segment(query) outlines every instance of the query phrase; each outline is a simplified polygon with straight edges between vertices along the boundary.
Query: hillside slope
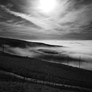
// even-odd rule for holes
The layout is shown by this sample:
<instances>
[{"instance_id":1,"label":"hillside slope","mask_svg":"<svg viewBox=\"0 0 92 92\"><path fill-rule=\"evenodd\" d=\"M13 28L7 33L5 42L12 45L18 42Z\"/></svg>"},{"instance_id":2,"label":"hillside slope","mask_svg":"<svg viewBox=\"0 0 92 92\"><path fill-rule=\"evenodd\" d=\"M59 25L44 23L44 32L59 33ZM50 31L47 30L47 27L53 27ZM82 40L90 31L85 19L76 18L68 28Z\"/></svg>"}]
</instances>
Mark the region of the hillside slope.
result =
<instances>
[{"instance_id":1,"label":"hillside slope","mask_svg":"<svg viewBox=\"0 0 92 92\"><path fill-rule=\"evenodd\" d=\"M12 72L26 77L33 78L45 81L53 82L55 83L64 84L83 87L89 88L92 88L92 71L85 70L72 67L66 65L58 64L53 63L40 60L32 58L19 57L17 56L5 54L0 54L0 68L6 71Z\"/></svg>"}]
</instances>

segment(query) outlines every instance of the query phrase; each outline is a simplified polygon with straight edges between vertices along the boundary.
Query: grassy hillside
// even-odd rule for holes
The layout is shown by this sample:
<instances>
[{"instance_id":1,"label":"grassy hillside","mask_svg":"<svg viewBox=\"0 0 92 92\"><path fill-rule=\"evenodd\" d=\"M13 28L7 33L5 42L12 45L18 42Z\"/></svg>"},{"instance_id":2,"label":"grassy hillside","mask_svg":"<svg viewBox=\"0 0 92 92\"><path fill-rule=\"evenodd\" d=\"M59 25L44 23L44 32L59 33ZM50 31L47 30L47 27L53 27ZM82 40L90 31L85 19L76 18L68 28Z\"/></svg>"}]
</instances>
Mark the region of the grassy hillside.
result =
<instances>
[{"instance_id":1,"label":"grassy hillside","mask_svg":"<svg viewBox=\"0 0 92 92\"><path fill-rule=\"evenodd\" d=\"M3 70L2 72L0 69L0 92L78 92L74 89L70 89L70 90L64 87L62 88L63 87L59 88L52 86L39 83L37 83L36 79L33 83L33 81L29 81L29 78L28 80L26 79L25 81L23 77L19 77L21 76L15 74L15 75L12 73L7 72Z\"/></svg>"},{"instance_id":2,"label":"grassy hillside","mask_svg":"<svg viewBox=\"0 0 92 92\"><path fill-rule=\"evenodd\" d=\"M82 69L76 68L69 66L58 63L52 62L50 62L50 60L59 61L57 62L74 61L78 61L78 59L71 58L71 57L64 56L59 55L56 51L48 49L39 49L35 52L38 53L40 52L40 56L38 57L33 57L35 58L29 57L31 58L25 57L27 56L23 57L22 56L7 54L9 53L0 52L0 70L2 70L23 76L23 79L21 80L12 76L5 74L0 74L1 75L0 78L1 79L0 81L4 81L8 83L9 81L16 82L24 82L22 81L26 78L29 78L36 79L36 85L37 83L38 85L37 80L40 81L41 84L52 86L57 88L74 89L78 90L91 89L92 87L92 71L90 71ZM0 45L2 48L4 44L9 45L11 47L27 48L25 47L28 46L33 47L38 46L42 46L54 47L53 45L43 44L45 43L28 42L25 41L12 39L0 38ZM32 51L31 49L30 53Z\"/></svg>"},{"instance_id":3,"label":"grassy hillside","mask_svg":"<svg viewBox=\"0 0 92 92\"><path fill-rule=\"evenodd\" d=\"M76 91L71 90L67 90L61 89L63 90L56 88L54 88L49 86L37 84L25 82L24 83L20 82L3 82L5 81L1 82L0 80L0 92L78 92L75 90Z\"/></svg>"},{"instance_id":4,"label":"grassy hillside","mask_svg":"<svg viewBox=\"0 0 92 92\"><path fill-rule=\"evenodd\" d=\"M63 53L65 52L63 50L60 52L56 50L60 47L62 50L63 46L54 45L44 44L46 43L33 42L29 42L21 40L16 39L4 38L0 38L1 50L2 51L6 53L13 54L19 56L17 55L27 57L33 57L43 60L51 61L56 62L62 63L62 62L66 63L69 62L73 62L71 61L76 62L80 62L78 61L83 62L85 61L81 60L78 58L69 57L69 55Z\"/></svg>"},{"instance_id":5,"label":"grassy hillside","mask_svg":"<svg viewBox=\"0 0 92 92\"><path fill-rule=\"evenodd\" d=\"M62 84L72 85L84 87L90 88L92 87L91 83L92 85L92 72L87 70L80 69L68 66L60 64L56 64L40 60L39 60L32 58L28 58L20 57L12 55L4 54L0 54L0 65L1 69L3 69L7 71L13 72L20 75L27 77L35 78L38 79L51 82Z\"/></svg>"}]
</instances>

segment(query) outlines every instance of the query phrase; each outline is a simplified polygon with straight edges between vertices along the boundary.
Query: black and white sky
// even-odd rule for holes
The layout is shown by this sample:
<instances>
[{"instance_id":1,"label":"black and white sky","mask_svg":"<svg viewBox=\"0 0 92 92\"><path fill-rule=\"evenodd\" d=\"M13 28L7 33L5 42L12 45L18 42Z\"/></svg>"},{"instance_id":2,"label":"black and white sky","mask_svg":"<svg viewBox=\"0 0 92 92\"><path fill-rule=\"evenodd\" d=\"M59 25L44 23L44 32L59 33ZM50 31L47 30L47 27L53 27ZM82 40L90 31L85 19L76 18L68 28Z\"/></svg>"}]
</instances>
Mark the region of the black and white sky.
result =
<instances>
[{"instance_id":1,"label":"black and white sky","mask_svg":"<svg viewBox=\"0 0 92 92\"><path fill-rule=\"evenodd\" d=\"M36 39L60 39L58 40L67 39L78 39L82 40L83 39L88 40L92 40L92 0L54 0L56 4L53 10L51 12L50 9L49 9L51 5L52 2L49 1L48 3L51 4L46 6L48 8L47 12L46 10L41 10L39 7L39 1L41 0L0 0L0 36L3 37L7 37L23 39L29 39L27 40Z\"/></svg>"}]
</instances>

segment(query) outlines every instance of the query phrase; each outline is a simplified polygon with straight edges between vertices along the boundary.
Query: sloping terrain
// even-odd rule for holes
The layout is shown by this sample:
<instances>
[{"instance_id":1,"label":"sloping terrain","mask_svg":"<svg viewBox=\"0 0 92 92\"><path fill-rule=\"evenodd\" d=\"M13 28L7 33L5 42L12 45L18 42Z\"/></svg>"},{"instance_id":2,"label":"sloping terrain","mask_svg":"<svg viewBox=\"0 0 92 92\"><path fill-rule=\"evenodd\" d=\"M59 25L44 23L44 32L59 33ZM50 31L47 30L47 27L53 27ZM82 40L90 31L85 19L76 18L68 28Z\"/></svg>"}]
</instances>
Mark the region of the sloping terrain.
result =
<instances>
[{"instance_id":1,"label":"sloping terrain","mask_svg":"<svg viewBox=\"0 0 92 92\"><path fill-rule=\"evenodd\" d=\"M33 47L37 47L41 46L40 47L42 46L45 47L43 46L48 47L63 47L61 46L55 45L51 45L43 43L35 42L29 42L22 40L17 39L5 38L0 37L0 45L8 45L12 47L16 47L25 48L28 46Z\"/></svg>"},{"instance_id":2,"label":"sloping terrain","mask_svg":"<svg viewBox=\"0 0 92 92\"><path fill-rule=\"evenodd\" d=\"M2 51L9 54L20 56L35 58L37 58L41 60L45 60L49 62L56 62L60 63L64 62L65 63L69 61L73 62L71 61L79 62L79 61L83 62L83 61L76 58L69 57L69 55L65 54L64 55L65 51L61 50L60 51L57 49L63 49L63 46L55 45L51 45L43 43L37 42L29 42L21 40L16 39L4 38L0 38L0 43L1 51Z\"/></svg>"},{"instance_id":3,"label":"sloping terrain","mask_svg":"<svg viewBox=\"0 0 92 92\"><path fill-rule=\"evenodd\" d=\"M13 39L1 38L0 41L0 45L1 49L0 54L0 70L2 70L19 75L24 77L25 78L31 78L35 79L39 81L44 81L41 83L44 83L50 85L54 85L54 87L58 87L62 88L62 85L65 88L70 88L79 90L82 89L82 90L87 89L91 89L92 87L92 71L90 71L82 69L76 68L69 66L61 64L61 62L74 61L79 61L83 62L84 61L74 58L73 58L63 54L56 51L58 48L58 47L62 48L62 45L61 47L57 45L50 45L42 43L33 42L29 42L18 40ZM53 48L54 46L54 50Z\"/></svg>"},{"instance_id":4,"label":"sloping terrain","mask_svg":"<svg viewBox=\"0 0 92 92\"><path fill-rule=\"evenodd\" d=\"M15 56L6 54L0 54L0 65L1 69L5 70L6 71L13 72L13 73L21 75L26 77L38 79L40 80L52 82L60 84L64 84L69 85L82 87L86 88L90 88L92 87L91 83L92 85L92 71L89 71L85 70L72 67L60 64L57 64L44 61L32 58L28 58Z\"/></svg>"}]
</instances>

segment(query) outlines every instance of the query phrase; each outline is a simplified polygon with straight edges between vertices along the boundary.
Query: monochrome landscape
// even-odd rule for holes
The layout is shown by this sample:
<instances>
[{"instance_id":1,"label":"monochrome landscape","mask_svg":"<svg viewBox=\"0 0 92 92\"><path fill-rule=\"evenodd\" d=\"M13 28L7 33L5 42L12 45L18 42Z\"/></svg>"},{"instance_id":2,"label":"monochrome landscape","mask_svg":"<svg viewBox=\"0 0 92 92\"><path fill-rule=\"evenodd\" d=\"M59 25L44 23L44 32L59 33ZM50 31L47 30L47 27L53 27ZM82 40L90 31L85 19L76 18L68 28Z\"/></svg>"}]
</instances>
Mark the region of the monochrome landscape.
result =
<instances>
[{"instance_id":1,"label":"monochrome landscape","mask_svg":"<svg viewBox=\"0 0 92 92\"><path fill-rule=\"evenodd\" d=\"M0 92L92 92L92 0L0 0Z\"/></svg>"}]
</instances>

